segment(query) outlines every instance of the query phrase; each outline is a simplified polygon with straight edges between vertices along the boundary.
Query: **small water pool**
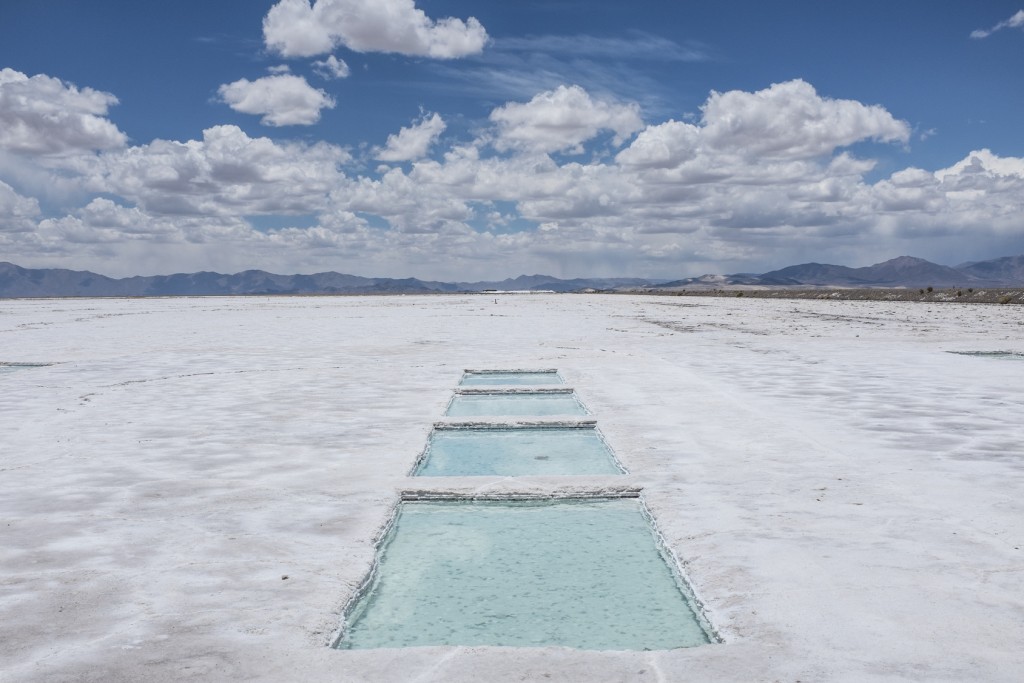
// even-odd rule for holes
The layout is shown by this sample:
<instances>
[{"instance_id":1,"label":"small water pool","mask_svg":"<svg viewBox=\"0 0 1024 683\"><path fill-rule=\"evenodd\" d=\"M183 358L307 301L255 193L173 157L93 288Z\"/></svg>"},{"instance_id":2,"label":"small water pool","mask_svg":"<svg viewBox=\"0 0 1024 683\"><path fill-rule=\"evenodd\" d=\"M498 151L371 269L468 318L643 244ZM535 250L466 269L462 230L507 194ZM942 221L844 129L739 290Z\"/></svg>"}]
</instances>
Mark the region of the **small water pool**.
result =
<instances>
[{"instance_id":1,"label":"small water pool","mask_svg":"<svg viewBox=\"0 0 1024 683\"><path fill-rule=\"evenodd\" d=\"M675 649L709 643L709 636L686 596L685 589L661 547L640 501L636 498L528 501L429 501L403 502L379 549L379 565L363 591L346 612L345 627L335 647L350 649L439 645L466 646L557 646L595 650Z\"/></svg>"},{"instance_id":2,"label":"small water pool","mask_svg":"<svg viewBox=\"0 0 1024 683\"><path fill-rule=\"evenodd\" d=\"M437 428L431 433L427 447L414 472L414 476L469 476L582 475L614 475L623 473L607 445L593 425L578 426L549 426L502 428L473 427L469 428Z\"/></svg>"},{"instance_id":3,"label":"small water pool","mask_svg":"<svg viewBox=\"0 0 1024 683\"><path fill-rule=\"evenodd\" d=\"M511 392L493 393L456 393L449 404L445 415L459 417L510 416L528 416L532 417L555 416L578 416L588 414L585 408L572 391L561 392L540 392L518 393Z\"/></svg>"},{"instance_id":4,"label":"small water pool","mask_svg":"<svg viewBox=\"0 0 1024 683\"><path fill-rule=\"evenodd\" d=\"M948 353L967 356L1008 360L1024 360L1024 353L1009 351L949 351Z\"/></svg>"},{"instance_id":5,"label":"small water pool","mask_svg":"<svg viewBox=\"0 0 1024 683\"><path fill-rule=\"evenodd\" d=\"M521 371L517 370L466 370L460 382L462 386L535 385L547 385L564 384L556 370Z\"/></svg>"},{"instance_id":6,"label":"small water pool","mask_svg":"<svg viewBox=\"0 0 1024 683\"><path fill-rule=\"evenodd\" d=\"M44 367L49 365L45 363L0 363L0 374L15 372L21 370Z\"/></svg>"}]
</instances>

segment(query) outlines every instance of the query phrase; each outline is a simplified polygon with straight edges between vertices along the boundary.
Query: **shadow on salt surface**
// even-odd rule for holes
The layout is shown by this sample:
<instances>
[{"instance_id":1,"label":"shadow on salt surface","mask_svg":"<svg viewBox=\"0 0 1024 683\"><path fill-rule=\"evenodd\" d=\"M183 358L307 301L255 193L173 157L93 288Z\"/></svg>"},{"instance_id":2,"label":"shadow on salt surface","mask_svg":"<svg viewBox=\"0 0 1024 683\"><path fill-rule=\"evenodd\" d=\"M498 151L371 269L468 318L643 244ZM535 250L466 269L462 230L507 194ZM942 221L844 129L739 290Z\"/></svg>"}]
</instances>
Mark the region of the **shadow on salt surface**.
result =
<instances>
[{"instance_id":1,"label":"shadow on salt surface","mask_svg":"<svg viewBox=\"0 0 1024 683\"><path fill-rule=\"evenodd\" d=\"M1016 360L1024 360L1024 353L1009 351L948 351L947 353L966 356L997 359Z\"/></svg>"},{"instance_id":2,"label":"shadow on salt surface","mask_svg":"<svg viewBox=\"0 0 1024 683\"><path fill-rule=\"evenodd\" d=\"M458 390L449 403L445 415L455 417L511 416L524 417L580 416L589 414L572 389L543 389L526 391L506 390L496 390L492 391L464 389Z\"/></svg>"},{"instance_id":3,"label":"shadow on salt surface","mask_svg":"<svg viewBox=\"0 0 1024 683\"><path fill-rule=\"evenodd\" d=\"M463 646L564 647L593 650L641 650L691 647L712 642L711 629L695 609L677 565L665 550L643 503L636 498L584 498L533 500L461 500L403 501L379 545L375 568L344 612L342 631L333 647L348 649L442 645Z\"/></svg>"},{"instance_id":4,"label":"shadow on salt surface","mask_svg":"<svg viewBox=\"0 0 1024 683\"><path fill-rule=\"evenodd\" d=\"M495 476L566 475L617 475L625 473L592 421L565 424L503 425L436 425L429 438L427 446L413 470L413 476Z\"/></svg>"}]
</instances>

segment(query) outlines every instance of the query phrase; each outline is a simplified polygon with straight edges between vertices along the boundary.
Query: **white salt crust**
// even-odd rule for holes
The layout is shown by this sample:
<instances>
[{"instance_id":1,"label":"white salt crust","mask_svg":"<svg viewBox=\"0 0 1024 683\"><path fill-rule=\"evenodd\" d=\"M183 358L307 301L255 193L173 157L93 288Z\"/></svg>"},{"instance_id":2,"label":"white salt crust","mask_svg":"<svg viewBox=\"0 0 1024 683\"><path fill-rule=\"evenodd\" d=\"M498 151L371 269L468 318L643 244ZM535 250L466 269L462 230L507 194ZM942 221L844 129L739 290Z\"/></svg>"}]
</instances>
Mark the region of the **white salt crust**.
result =
<instances>
[{"instance_id":1,"label":"white salt crust","mask_svg":"<svg viewBox=\"0 0 1024 683\"><path fill-rule=\"evenodd\" d=\"M1024 306L569 295L481 297L472 296L0 300L0 363L54 364L0 374L0 681L488 681L1018 680L1024 659L1024 452L1019 407L1024 404L1024 362L946 351L1024 351ZM374 542L401 496L568 496L599 493L642 496L671 554L678 558L722 644L658 652L590 652L556 648L426 648L337 652L325 646L374 559ZM413 480L406 476L433 428L445 407L466 368L555 368L593 412L602 433L630 474L614 477Z\"/></svg>"}]
</instances>

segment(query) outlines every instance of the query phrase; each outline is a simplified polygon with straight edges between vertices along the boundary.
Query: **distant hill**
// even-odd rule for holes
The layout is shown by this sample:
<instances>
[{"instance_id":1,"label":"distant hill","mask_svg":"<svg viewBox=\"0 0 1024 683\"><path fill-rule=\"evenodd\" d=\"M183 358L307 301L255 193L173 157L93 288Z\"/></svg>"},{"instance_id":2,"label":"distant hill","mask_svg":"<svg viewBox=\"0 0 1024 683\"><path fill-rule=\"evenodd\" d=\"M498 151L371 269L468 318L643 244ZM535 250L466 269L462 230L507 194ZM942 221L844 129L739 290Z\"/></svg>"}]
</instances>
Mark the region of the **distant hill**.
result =
<instances>
[{"instance_id":1,"label":"distant hill","mask_svg":"<svg viewBox=\"0 0 1024 683\"><path fill-rule=\"evenodd\" d=\"M708 287L720 287L730 285L785 287L816 286L849 287L915 287L992 286L1015 287L1024 286L1024 256L1004 257L986 261L966 263L956 267L938 265L923 259L907 256L901 256L872 266L855 268L839 265L812 263L800 264L761 274L708 275L665 283L659 288Z\"/></svg>"},{"instance_id":2,"label":"distant hill","mask_svg":"<svg viewBox=\"0 0 1024 683\"><path fill-rule=\"evenodd\" d=\"M985 261L966 263L956 266L957 270L971 275L980 279L1004 282L1024 282L1024 255L999 258Z\"/></svg>"},{"instance_id":3,"label":"distant hill","mask_svg":"<svg viewBox=\"0 0 1024 683\"><path fill-rule=\"evenodd\" d=\"M0 261L0 298L64 297L255 295L290 294L407 294L500 291L546 291L567 292L588 290L703 288L719 288L727 286L793 287L812 286L857 287L960 287L1024 287L1024 255L962 264L955 267L942 266L919 258L903 256L871 266L856 268L839 265L809 263L791 266L762 274L707 275L668 282L634 278L588 278L562 279L545 275L524 275L499 281L457 282L424 281L414 278L370 278L333 272L310 274L280 275L258 270L229 274L210 272L185 273L162 276L139 276L117 279L90 272L61 269L28 269Z\"/></svg>"},{"instance_id":4,"label":"distant hill","mask_svg":"<svg viewBox=\"0 0 1024 683\"><path fill-rule=\"evenodd\" d=\"M950 267L935 264L920 258L902 256L875 265L858 268L812 263L793 266L762 274L760 278L762 284L793 284L847 286L885 286L889 287L910 286L952 286L975 280L974 276Z\"/></svg>"}]
</instances>

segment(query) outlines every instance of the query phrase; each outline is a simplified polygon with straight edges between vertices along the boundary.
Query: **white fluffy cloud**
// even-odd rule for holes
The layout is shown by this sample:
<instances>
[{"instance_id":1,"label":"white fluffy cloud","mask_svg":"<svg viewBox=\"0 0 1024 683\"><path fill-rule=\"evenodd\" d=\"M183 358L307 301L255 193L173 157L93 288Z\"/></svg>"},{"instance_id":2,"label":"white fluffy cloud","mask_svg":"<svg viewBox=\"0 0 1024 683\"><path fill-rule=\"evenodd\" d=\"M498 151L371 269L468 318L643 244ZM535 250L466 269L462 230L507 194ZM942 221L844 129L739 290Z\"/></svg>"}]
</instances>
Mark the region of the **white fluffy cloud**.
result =
<instances>
[{"instance_id":1,"label":"white fluffy cloud","mask_svg":"<svg viewBox=\"0 0 1024 683\"><path fill-rule=\"evenodd\" d=\"M1024 10L1019 10L1008 19L1000 22L989 29L979 29L971 32L970 37L976 39L981 39L986 38L997 31L1007 28L1017 28L1024 27Z\"/></svg>"},{"instance_id":2,"label":"white fluffy cloud","mask_svg":"<svg viewBox=\"0 0 1024 683\"><path fill-rule=\"evenodd\" d=\"M429 116L423 116L420 121L409 127L402 127L398 133L390 135L384 148L376 150L375 158L382 161L393 162L412 161L426 156L431 146L440 136L446 128L446 124L436 112Z\"/></svg>"},{"instance_id":3,"label":"white fluffy cloud","mask_svg":"<svg viewBox=\"0 0 1024 683\"><path fill-rule=\"evenodd\" d=\"M617 161L621 164L632 167L665 168L674 168L696 157L701 143L701 131L696 125L670 120L663 124L648 127L641 132L629 147L617 154Z\"/></svg>"},{"instance_id":4,"label":"white fluffy cloud","mask_svg":"<svg viewBox=\"0 0 1024 683\"><path fill-rule=\"evenodd\" d=\"M588 92L579 86L562 86L556 89L538 94L527 103L509 103L492 111L489 118L497 126L496 148L503 151L513 149L537 152L567 151L577 153L583 152L581 145L606 130L613 131L615 144L619 144L643 126L638 105L592 98Z\"/></svg>"},{"instance_id":5,"label":"white fluffy cloud","mask_svg":"<svg viewBox=\"0 0 1024 683\"><path fill-rule=\"evenodd\" d=\"M977 177L998 177L1024 179L1024 162L1021 158L1007 157L999 157L987 149L970 152L963 160L950 167L935 172L935 177L944 181L956 178Z\"/></svg>"},{"instance_id":6,"label":"white fluffy cloud","mask_svg":"<svg viewBox=\"0 0 1024 683\"><path fill-rule=\"evenodd\" d=\"M979 149L939 172L907 167L873 183L865 180L875 161L854 156L848 147L864 140L905 144L909 128L880 107L822 97L807 83L793 80L755 92L711 93L697 121L670 120L643 126L637 106L594 96L577 86L562 86L497 108L475 139L456 140L435 154L447 125L440 114L426 113L369 154L384 161L411 164L352 175L359 165L339 146L251 137L236 126L214 126L196 140L114 145L97 153L95 144L61 142L49 152L0 151L0 246L6 259L34 265L85 267L114 274L256 267L285 272L331 269L364 274L469 279L544 270L557 275L657 275L752 270L821 256L858 264L907 252L935 258L937 252L962 255L964 242L1014 245L1024 238L1024 160ZM30 171L75 186L58 198L41 193ZM73 88L44 76L39 82L76 101ZM603 156L610 139L622 148L612 162ZM595 152L576 162L552 152ZM113 97L100 94L92 111L100 111ZM252 216L273 216L258 231Z\"/></svg>"},{"instance_id":7,"label":"white fluffy cloud","mask_svg":"<svg viewBox=\"0 0 1024 683\"><path fill-rule=\"evenodd\" d=\"M0 69L0 148L17 153L39 155L57 155L76 152L119 148L126 144L127 138L106 116L109 108L119 102L114 95L89 88L80 89L59 79L44 75L29 76L9 68Z\"/></svg>"},{"instance_id":8,"label":"white fluffy cloud","mask_svg":"<svg viewBox=\"0 0 1024 683\"><path fill-rule=\"evenodd\" d=\"M153 214L227 217L258 214L306 214L324 209L328 194L345 180L339 166L349 160L349 154L325 142L312 145L273 141L267 138L251 138L236 126L218 126L204 131L203 139L181 142L157 140L149 144L106 155L88 182L93 190L117 195Z\"/></svg>"},{"instance_id":9,"label":"white fluffy cloud","mask_svg":"<svg viewBox=\"0 0 1024 683\"><path fill-rule=\"evenodd\" d=\"M0 180L0 232L27 232L32 230L34 226L34 219L41 213L38 201L34 198L20 196L11 186Z\"/></svg>"},{"instance_id":10,"label":"white fluffy cloud","mask_svg":"<svg viewBox=\"0 0 1024 683\"><path fill-rule=\"evenodd\" d=\"M410 0L313 0L281 0L270 9L263 22L264 38L267 47L287 57L306 57L329 53L337 46L342 45L356 52L385 52L445 59L457 58L481 52L488 38L485 30L478 20L471 17L465 21L455 18L432 20Z\"/></svg>"},{"instance_id":11,"label":"white fluffy cloud","mask_svg":"<svg viewBox=\"0 0 1024 683\"><path fill-rule=\"evenodd\" d=\"M344 60L340 60L332 54L327 59L323 60L313 61L313 67L317 74L328 80L340 79L347 78L350 74L350 69L348 65Z\"/></svg>"},{"instance_id":12,"label":"white fluffy cloud","mask_svg":"<svg viewBox=\"0 0 1024 683\"><path fill-rule=\"evenodd\" d=\"M290 74L277 74L251 81L244 79L220 86L218 93L222 100L234 110L246 114L262 115L261 123L268 126L311 125L319 121L321 110L335 108L336 102L322 90L314 88L302 77Z\"/></svg>"},{"instance_id":13,"label":"white fluffy cloud","mask_svg":"<svg viewBox=\"0 0 1024 683\"><path fill-rule=\"evenodd\" d=\"M863 140L906 143L909 139L911 127L905 122L899 121L881 106L868 106L854 100L836 100L819 96L813 86L800 79L772 85L766 89L752 93L737 91L722 93L713 92L703 108L703 138L710 147L753 157L807 158L831 153L834 149Z\"/></svg>"}]
</instances>

